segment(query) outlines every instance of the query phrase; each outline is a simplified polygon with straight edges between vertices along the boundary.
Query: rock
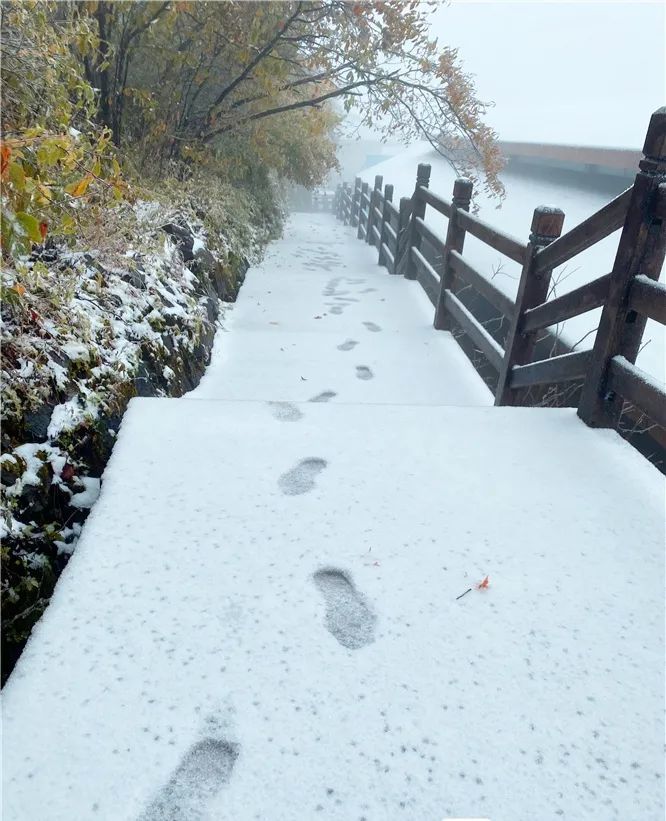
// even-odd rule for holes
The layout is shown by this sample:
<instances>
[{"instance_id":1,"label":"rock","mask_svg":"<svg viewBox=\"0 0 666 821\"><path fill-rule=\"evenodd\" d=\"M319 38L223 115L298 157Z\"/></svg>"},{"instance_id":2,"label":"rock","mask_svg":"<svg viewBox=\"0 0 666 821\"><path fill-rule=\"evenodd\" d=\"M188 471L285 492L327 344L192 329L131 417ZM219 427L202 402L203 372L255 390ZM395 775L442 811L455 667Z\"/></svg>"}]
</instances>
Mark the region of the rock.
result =
<instances>
[{"instance_id":1,"label":"rock","mask_svg":"<svg viewBox=\"0 0 666 821\"><path fill-rule=\"evenodd\" d=\"M184 261L187 262L194 258L193 251L194 238L190 229L174 223L168 223L160 227L164 232L174 238L176 245L180 251Z\"/></svg>"},{"instance_id":2,"label":"rock","mask_svg":"<svg viewBox=\"0 0 666 821\"><path fill-rule=\"evenodd\" d=\"M155 388L151 380L151 375L145 363L144 362L140 362L133 380L136 395L140 397L150 397L155 396Z\"/></svg>"},{"instance_id":3,"label":"rock","mask_svg":"<svg viewBox=\"0 0 666 821\"><path fill-rule=\"evenodd\" d=\"M195 252L192 265L190 267L192 271L195 275L207 274L212 275L217 264L217 261L209 249L205 248L200 248Z\"/></svg>"},{"instance_id":4,"label":"rock","mask_svg":"<svg viewBox=\"0 0 666 821\"><path fill-rule=\"evenodd\" d=\"M172 335L164 332L161 336L162 341L165 347L169 354L173 353L175 349L175 344Z\"/></svg>"},{"instance_id":5,"label":"rock","mask_svg":"<svg viewBox=\"0 0 666 821\"><path fill-rule=\"evenodd\" d=\"M146 274L139 270L135 270L133 271L127 271L121 275L121 279L139 290L145 290L147 286Z\"/></svg>"},{"instance_id":6,"label":"rock","mask_svg":"<svg viewBox=\"0 0 666 821\"><path fill-rule=\"evenodd\" d=\"M210 297L206 297L206 308L208 320L211 322L215 322L219 314L219 307L218 300Z\"/></svg>"},{"instance_id":7,"label":"rock","mask_svg":"<svg viewBox=\"0 0 666 821\"><path fill-rule=\"evenodd\" d=\"M24 417L24 425L25 431L28 437L26 441L45 441L47 437L47 431L53 410L56 405L55 403L45 403L32 412L27 412ZM64 356L61 364L68 362Z\"/></svg>"}]
</instances>

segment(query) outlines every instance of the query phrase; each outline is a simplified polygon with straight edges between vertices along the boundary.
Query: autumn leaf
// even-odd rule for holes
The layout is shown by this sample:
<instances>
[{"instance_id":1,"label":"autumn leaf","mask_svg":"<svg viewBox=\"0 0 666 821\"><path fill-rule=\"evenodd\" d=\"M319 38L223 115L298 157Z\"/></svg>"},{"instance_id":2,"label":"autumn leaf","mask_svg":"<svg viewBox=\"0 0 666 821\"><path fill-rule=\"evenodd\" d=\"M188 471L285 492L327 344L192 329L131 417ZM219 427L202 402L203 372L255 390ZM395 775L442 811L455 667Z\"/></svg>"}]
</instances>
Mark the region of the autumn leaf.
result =
<instances>
[{"instance_id":1,"label":"autumn leaf","mask_svg":"<svg viewBox=\"0 0 666 821\"><path fill-rule=\"evenodd\" d=\"M84 195L93 177L89 174L77 181L77 182L69 184L65 187L65 191L74 197L80 197Z\"/></svg>"},{"instance_id":2,"label":"autumn leaf","mask_svg":"<svg viewBox=\"0 0 666 821\"><path fill-rule=\"evenodd\" d=\"M39 229L42 239L42 241L44 241L46 237L48 229L48 223L45 221L43 221L39 223Z\"/></svg>"},{"instance_id":3,"label":"autumn leaf","mask_svg":"<svg viewBox=\"0 0 666 821\"><path fill-rule=\"evenodd\" d=\"M19 283L16 283L11 289L17 293L19 297L21 297L25 294L26 290L24 286Z\"/></svg>"},{"instance_id":4,"label":"autumn leaf","mask_svg":"<svg viewBox=\"0 0 666 821\"><path fill-rule=\"evenodd\" d=\"M69 481L74 477L75 473L74 467L70 463L66 463L62 469L60 476L63 481Z\"/></svg>"},{"instance_id":5,"label":"autumn leaf","mask_svg":"<svg viewBox=\"0 0 666 821\"><path fill-rule=\"evenodd\" d=\"M0 176L4 177L6 173L9 163L9 159L11 155L11 148L4 142L0 144Z\"/></svg>"},{"instance_id":6,"label":"autumn leaf","mask_svg":"<svg viewBox=\"0 0 666 821\"><path fill-rule=\"evenodd\" d=\"M480 590L483 589L488 589L489 585L489 576L487 575L480 583L476 585L476 589Z\"/></svg>"}]
</instances>

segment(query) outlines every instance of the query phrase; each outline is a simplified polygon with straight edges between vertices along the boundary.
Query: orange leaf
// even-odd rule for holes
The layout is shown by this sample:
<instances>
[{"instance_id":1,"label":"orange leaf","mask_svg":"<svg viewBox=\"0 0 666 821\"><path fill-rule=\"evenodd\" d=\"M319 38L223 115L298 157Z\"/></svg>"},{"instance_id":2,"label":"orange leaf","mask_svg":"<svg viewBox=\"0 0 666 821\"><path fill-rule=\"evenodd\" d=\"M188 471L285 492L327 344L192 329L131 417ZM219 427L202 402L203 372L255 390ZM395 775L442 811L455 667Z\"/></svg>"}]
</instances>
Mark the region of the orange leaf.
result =
<instances>
[{"instance_id":1,"label":"orange leaf","mask_svg":"<svg viewBox=\"0 0 666 821\"><path fill-rule=\"evenodd\" d=\"M24 295L26 290L24 286L18 283L17 283L11 288L21 297Z\"/></svg>"},{"instance_id":2,"label":"orange leaf","mask_svg":"<svg viewBox=\"0 0 666 821\"><path fill-rule=\"evenodd\" d=\"M43 242L45 239L47 234L48 228L48 224L46 221L42 221L39 225L39 229Z\"/></svg>"},{"instance_id":3,"label":"orange leaf","mask_svg":"<svg viewBox=\"0 0 666 821\"><path fill-rule=\"evenodd\" d=\"M475 586L479 590L484 589L488 589L489 585L489 578L487 575L480 583Z\"/></svg>"},{"instance_id":4,"label":"orange leaf","mask_svg":"<svg viewBox=\"0 0 666 821\"><path fill-rule=\"evenodd\" d=\"M0 145L0 176L4 177L8 167L9 163L9 159L11 155L11 148L6 143L2 142Z\"/></svg>"}]
</instances>

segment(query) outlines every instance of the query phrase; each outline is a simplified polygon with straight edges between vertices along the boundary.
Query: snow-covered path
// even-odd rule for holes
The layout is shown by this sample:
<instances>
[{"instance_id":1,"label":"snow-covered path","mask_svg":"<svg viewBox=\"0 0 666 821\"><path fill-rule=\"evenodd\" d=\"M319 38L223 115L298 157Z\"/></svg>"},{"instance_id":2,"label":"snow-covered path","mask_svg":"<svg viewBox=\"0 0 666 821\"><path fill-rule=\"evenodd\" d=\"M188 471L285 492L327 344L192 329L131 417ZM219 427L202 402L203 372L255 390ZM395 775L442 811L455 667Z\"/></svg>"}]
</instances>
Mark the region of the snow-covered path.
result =
<instances>
[{"instance_id":1,"label":"snow-covered path","mask_svg":"<svg viewBox=\"0 0 666 821\"><path fill-rule=\"evenodd\" d=\"M262 265L251 271L231 314L231 322L224 322L230 332L218 334L213 360L199 387L189 395L193 398L286 401L312 400L359 403L492 405L492 397L450 334L433 332L433 307L418 284L390 275L377 264L377 251L354 239L354 230L342 226L329 214L299 215L293 219L281 241L272 245Z\"/></svg>"},{"instance_id":2,"label":"snow-covered path","mask_svg":"<svg viewBox=\"0 0 666 821\"><path fill-rule=\"evenodd\" d=\"M261 268L250 271L228 333L220 334L214 362L199 389L183 400L133 400L105 475L102 493L49 607L4 692L4 820L205 821L440 820L449 817L485 817L495 821L661 820L663 813L663 484L659 473L613 433L586 429L571 410L497 409L450 339L429 328L431 312L417 285L387 275L343 227L326 215L298 218ZM489 576L486 590L474 585Z\"/></svg>"}]
</instances>

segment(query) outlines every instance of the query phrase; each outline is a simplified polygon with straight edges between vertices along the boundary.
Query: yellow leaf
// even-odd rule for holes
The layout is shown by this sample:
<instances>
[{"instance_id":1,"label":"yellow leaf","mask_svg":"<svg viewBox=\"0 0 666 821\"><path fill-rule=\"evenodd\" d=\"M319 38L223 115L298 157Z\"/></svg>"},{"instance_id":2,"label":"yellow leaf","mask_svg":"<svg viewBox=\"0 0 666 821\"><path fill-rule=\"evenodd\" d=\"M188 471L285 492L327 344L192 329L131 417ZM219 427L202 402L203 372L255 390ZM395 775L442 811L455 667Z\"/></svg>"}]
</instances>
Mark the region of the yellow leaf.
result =
<instances>
[{"instance_id":1,"label":"yellow leaf","mask_svg":"<svg viewBox=\"0 0 666 821\"><path fill-rule=\"evenodd\" d=\"M91 175L86 175L77 182L70 184L65 187L65 191L74 197L79 197L84 195L89 185L93 178Z\"/></svg>"}]
</instances>

